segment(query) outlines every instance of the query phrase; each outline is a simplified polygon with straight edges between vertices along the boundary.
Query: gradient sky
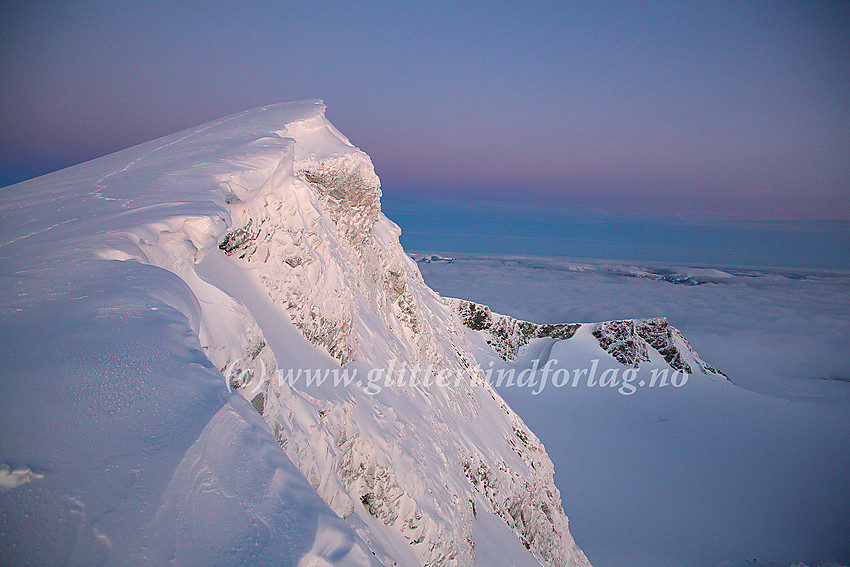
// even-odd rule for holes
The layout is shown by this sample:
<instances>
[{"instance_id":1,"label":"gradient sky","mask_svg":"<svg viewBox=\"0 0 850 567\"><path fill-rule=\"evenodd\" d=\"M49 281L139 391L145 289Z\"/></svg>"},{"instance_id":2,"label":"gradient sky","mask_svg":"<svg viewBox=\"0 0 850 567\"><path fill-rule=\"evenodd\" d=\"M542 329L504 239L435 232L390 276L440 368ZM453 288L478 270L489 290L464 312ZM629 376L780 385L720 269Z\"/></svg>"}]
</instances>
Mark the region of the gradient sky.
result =
<instances>
[{"instance_id":1,"label":"gradient sky","mask_svg":"<svg viewBox=\"0 0 850 567\"><path fill-rule=\"evenodd\" d=\"M728 2L461 3L249 2L238 7L216 2L30 2L3 3L0 19L0 185L15 182L255 106L300 98L324 98L331 121L372 157L388 196L524 201L566 208L666 215L771 219L850 219L850 2Z\"/></svg>"}]
</instances>

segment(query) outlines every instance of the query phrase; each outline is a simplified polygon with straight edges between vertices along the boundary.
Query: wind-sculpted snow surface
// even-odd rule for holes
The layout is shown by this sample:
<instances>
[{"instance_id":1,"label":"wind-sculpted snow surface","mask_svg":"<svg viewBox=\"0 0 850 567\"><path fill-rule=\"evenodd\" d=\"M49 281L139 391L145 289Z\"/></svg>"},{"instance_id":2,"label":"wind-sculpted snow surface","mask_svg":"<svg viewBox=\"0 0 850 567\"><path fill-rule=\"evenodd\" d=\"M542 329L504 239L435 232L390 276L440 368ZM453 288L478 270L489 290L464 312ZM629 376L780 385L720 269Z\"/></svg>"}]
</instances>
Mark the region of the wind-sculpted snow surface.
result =
<instances>
[{"instance_id":1,"label":"wind-sculpted snow surface","mask_svg":"<svg viewBox=\"0 0 850 567\"><path fill-rule=\"evenodd\" d=\"M248 199L271 176L291 143L254 123L262 115L270 121L316 114L316 103L307 103L244 113L4 189L0 203L0 250L4 288L0 310L3 392L0 402L0 455L7 478L0 496L0 564L9 565L171 564L176 565L251 564L314 564L369 565L378 563L368 544L330 510L280 448L267 426L241 395L230 392L216 366L236 355L250 364L273 363L274 357L245 307L197 277L193 264L217 245L231 221L227 199L235 194Z\"/></svg>"},{"instance_id":2,"label":"wind-sculpted snow surface","mask_svg":"<svg viewBox=\"0 0 850 567\"><path fill-rule=\"evenodd\" d=\"M217 563L471 565L498 554L514 564L589 565L570 535L549 459L539 440L478 374L457 315L426 284L398 242L399 229L380 213L380 184L370 161L326 120L321 102L311 101L255 109L6 189L0 207L0 249L8 292L3 299L3 375L0 456L9 481L4 483L0 553L4 563L90 563L213 564ZM443 371L456 378L446 387L408 380L374 381L372 371L396 365L433 377ZM346 385L314 379L324 371L349 372L358 379ZM313 379L298 379L309 368Z\"/></svg>"}]
</instances>

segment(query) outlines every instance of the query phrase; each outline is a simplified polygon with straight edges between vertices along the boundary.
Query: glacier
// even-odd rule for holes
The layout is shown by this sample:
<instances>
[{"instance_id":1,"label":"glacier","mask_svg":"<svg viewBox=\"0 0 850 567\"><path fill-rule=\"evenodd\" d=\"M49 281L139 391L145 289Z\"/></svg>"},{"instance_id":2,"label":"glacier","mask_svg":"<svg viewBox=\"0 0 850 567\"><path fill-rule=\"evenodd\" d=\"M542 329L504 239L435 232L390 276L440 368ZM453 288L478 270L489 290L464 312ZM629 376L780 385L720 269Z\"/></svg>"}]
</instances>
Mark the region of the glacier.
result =
<instances>
[{"instance_id":1,"label":"glacier","mask_svg":"<svg viewBox=\"0 0 850 567\"><path fill-rule=\"evenodd\" d=\"M5 564L80 564L487 565L499 560L523 565L582 566L590 564L573 539L553 476L554 468L541 442L481 376L461 316L429 287L399 244L399 228L380 212L380 183L370 159L328 122L322 101L301 101L250 110L4 189L0 203L0 253L4 288L1 306L3 392L0 396L0 471L0 560ZM280 378L293 370L369 372L394 362L470 375L449 387L385 387L376 392L314 380L292 384Z\"/></svg>"}]
</instances>

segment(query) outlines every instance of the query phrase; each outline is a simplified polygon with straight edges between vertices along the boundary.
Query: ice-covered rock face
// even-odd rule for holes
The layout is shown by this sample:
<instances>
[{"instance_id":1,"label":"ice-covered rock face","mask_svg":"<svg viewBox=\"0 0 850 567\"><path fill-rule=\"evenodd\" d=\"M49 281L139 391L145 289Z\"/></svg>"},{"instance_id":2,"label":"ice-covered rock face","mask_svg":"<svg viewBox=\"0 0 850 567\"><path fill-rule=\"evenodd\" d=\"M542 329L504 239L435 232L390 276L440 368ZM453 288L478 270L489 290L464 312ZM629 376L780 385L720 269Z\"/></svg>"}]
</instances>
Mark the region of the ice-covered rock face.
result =
<instances>
[{"instance_id":1,"label":"ice-covered rock face","mask_svg":"<svg viewBox=\"0 0 850 567\"><path fill-rule=\"evenodd\" d=\"M420 565L475 565L475 545L490 547L504 543L481 536L477 518L493 514L503 522L504 537L513 537L545 566L589 565L573 541L553 478L553 467L541 443L482 378L467 347L457 316L424 282L415 264L397 242L401 231L380 212L380 184L368 156L348 143L321 113L274 127L284 141L273 174L264 179L253 172L237 172L221 180L233 222L210 255L225 254L230 261L220 265L257 284L278 311L261 314L243 307L250 299L231 289L225 300L242 318L242 341L225 340L239 333L208 332L204 347L237 387L263 415L283 449L334 512L347 519L387 562L407 563L392 552L392 537L400 537ZM371 369L407 369L392 385L381 381L377 392L354 386L291 384L278 379L289 371L298 372L308 362L286 354L292 345L269 340L270 324L287 326L291 322L305 339L329 355L312 370L359 372L363 382ZM448 387L422 384L424 378L433 381L442 372L452 377ZM385 536L374 524L375 519L398 536ZM414 368L421 383L412 384ZM216 273L205 276L215 286Z\"/></svg>"},{"instance_id":2,"label":"ice-covered rock face","mask_svg":"<svg viewBox=\"0 0 850 567\"><path fill-rule=\"evenodd\" d=\"M64 306L85 306L98 297L93 318L112 317L92 346L110 354L97 372L81 371L84 376L109 376L107 388L68 383L89 409L120 395L123 421L90 445L84 420L71 419L52 429L73 432L70 454L59 437L47 453L68 461L30 470L49 473L10 490L14 498L43 483L68 482L97 518L121 519L102 526L115 554L155 551L154 563L174 551L177 562L236 563L280 557L285 564L475 565L496 554L515 564L581 566L589 563L573 541L553 478L553 466L539 440L483 379L470 352L459 318L423 281L416 265L399 246L399 229L380 212L380 185L369 158L330 125L319 100L258 108L147 143L21 186L0 202L2 241L14 292L4 297L4 314L40 308L50 298L69 296ZM27 412L65 416L62 380L30 363L31 374L50 381L49 404L37 403L40 394L27 395ZM44 461L33 444L5 441L8 470ZM105 499L99 499L99 487L82 479L76 456L91 450L95 468L109 478ZM156 346L143 353L121 324L139 314L152 323L131 327ZM33 292L31 256L52 270L41 296ZM145 509L126 498L128 478L146 489ZM125 437L141 446L113 468L115 453L126 450ZM358 378L351 382L317 381L324 371ZM63 319L68 336L74 336L75 316ZM222 379L250 402L228 392ZM22 413L6 405L0 416ZM80 290L82 276L92 281Z\"/></svg>"},{"instance_id":3,"label":"ice-covered rock face","mask_svg":"<svg viewBox=\"0 0 850 567\"><path fill-rule=\"evenodd\" d=\"M292 321L311 342L326 350L343 365L355 357L359 338L355 326L361 305L376 311L396 332L416 332L417 324L407 283L406 266L386 250L387 244L372 237L372 230L380 214L380 192L378 179L367 156L358 151L349 156L297 163L298 175L285 180L286 191L269 191L257 202L232 204L233 212L244 221L228 232L219 247L227 254L236 256L257 269L273 300L287 311ZM398 238L399 230L384 219L384 239Z\"/></svg>"},{"instance_id":4,"label":"ice-covered rock face","mask_svg":"<svg viewBox=\"0 0 850 567\"><path fill-rule=\"evenodd\" d=\"M318 103L307 102L248 111L7 188L0 195L0 242L3 284L11 291L0 295L0 374L17 378L4 381L4 395L0 400L0 564L56 565L127 564L172 565L379 565L374 549L329 508L286 455L254 407L228 388L219 369L228 362L241 370L274 366L277 359L251 309L195 273L204 255L225 254L217 248L232 220L229 203L248 202L290 175L292 143L269 126L320 115ZM230 384L246 388L251 380L236 372Z\"/></svg>"}]
</instances>

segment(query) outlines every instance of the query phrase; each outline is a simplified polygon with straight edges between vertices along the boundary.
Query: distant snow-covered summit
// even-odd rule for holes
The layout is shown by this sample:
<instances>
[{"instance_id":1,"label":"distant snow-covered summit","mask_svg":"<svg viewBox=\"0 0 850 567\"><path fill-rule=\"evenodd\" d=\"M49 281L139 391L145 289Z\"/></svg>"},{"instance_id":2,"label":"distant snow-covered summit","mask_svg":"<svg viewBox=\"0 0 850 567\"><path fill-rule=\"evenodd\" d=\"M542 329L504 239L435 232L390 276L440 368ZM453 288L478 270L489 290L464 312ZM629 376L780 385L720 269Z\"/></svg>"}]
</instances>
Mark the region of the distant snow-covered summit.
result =
<instances>
[{"instance_id":1,"label":"distant snow-covered summit","mask_svg":"<svg viewBox=\"0 0 850 567\"><path fill-rule=\"evenodd\" d=\"M679 330L669 324L665 316L643 320L619 320L596 323L575 323L537 324L492 312L488 306L465 300L449 298L445 301L459 316L465 326L484 335L487 343L506 361L514 360L521 349L533 339L548 338L563 341L571 339L581 327L586 326L597 340L600 348L621 364L637 368L643 362L651 362L647 352L651 349L658 352L672 369L690 374L697 370L703 374L727 376L702 360Z\"/></svg>"}]
</instances>

